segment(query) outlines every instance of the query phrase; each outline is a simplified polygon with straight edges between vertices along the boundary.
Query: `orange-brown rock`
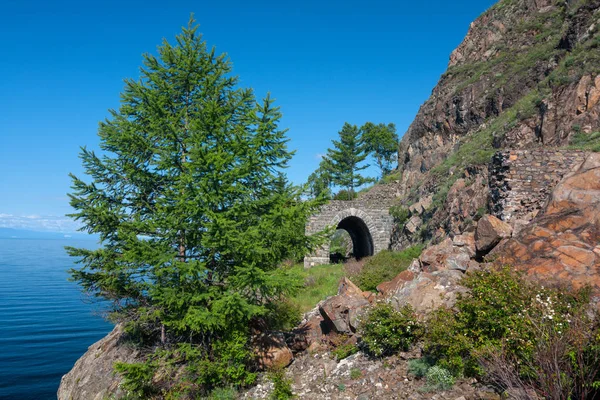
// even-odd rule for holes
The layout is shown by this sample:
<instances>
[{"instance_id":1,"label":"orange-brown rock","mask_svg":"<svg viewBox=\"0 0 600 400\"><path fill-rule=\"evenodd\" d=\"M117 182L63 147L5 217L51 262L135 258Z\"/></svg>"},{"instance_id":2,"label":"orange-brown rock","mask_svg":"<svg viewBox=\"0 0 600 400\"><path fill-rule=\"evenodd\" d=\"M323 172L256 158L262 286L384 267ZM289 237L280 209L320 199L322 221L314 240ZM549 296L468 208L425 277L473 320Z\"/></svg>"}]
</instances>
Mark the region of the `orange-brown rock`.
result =
<instances>
[{"instance_id":1,"label":"orange-brown rock","mask_svg":"<svg viewBox=\"0 0 600 400\"><path fill-rule=\"evenodd\" d=\"M292 352L287 345L283 334L277 333L266 333L255 336L252 341L252 345L257 358L258 367L264 370L275 368L283 368L288 366L293 360L293 356Z\"/></svg>"},{"instance_id":2,"label":"orange-brown rock","mask_svg":"<svg viewBox=\"0 0 600 400\"><path fill-rule=\"evenodd\" d=\"M588 156L585 162L574 172L564 177L552 192L550 200L543 214L537 217L531 224L516 235L494 249L497 263L509 264L525 271L531 276L546 281L555 281L569 284L577 288L585 284L591 285L596 295L600 295L600 252L597 247L600 242L600 154L595 153Z\"/></svg>"},{"instance_id":3,"label":"orange-brown rock","mask_svg":"<svg viewBox=\"0 0 600 400\"><path fill-rule=\"evenodd\" d=\"M488 252L499 243L502 239L510 237L512 233L512 228L510 225L491 215L485 215L478 220L475 236L475 244L478 251L484 253Z\"/></svg>"},{"instance_id":4,"label":"orange-brown rock","mask_svg":"<svg viewBox=\"0 0 600 400\"><path fill-rule=\"evenodd\" d=\"M442 270L453 270L466 271L471 257L469 247L464 245L458 246L454 244L452 239L448 238L436 245L430 246L422 252L420 259L423 271L428 272L432 272Z\"/></svg>"},{"instance_id":5,"label":"orange-brown rock","mask_svg":"<svg viewBox=\"0 0 600 400\"><path fill-rule=\"evenodd\" d=\"M338 295L329 298L319 304L319 311L323 319L324 324L330 329L342 334L352 334L356 331L358 323L358 317L370 303L364 296L362 291L348 279L344 277L340 282L338 291Z\"/></svg>"}]
</instances>

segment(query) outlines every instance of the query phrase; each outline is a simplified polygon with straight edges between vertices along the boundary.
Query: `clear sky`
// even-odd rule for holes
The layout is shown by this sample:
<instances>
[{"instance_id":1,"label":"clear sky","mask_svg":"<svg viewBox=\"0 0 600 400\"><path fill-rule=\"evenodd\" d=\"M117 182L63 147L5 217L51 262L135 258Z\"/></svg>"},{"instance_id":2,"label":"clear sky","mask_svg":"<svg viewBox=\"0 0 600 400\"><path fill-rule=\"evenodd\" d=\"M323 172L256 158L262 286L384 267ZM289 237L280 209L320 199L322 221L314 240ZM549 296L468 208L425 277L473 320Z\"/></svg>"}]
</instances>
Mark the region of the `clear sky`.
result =
<instances>
[{"instance_id":1,"label":"clear sky","mask_svg":"<svg viewBox=\"0 0 600 400\"><path fill-rule=\"evenodd\" d=\"M108 108L117 108L124 78L137 78L143 52L154 53L163 38L172 40L193 11L208 44L229 55L242 86L254 88L258 98L270 91L283 111L282 127L289 128L290 148L298 150L288 171L289 179L302 184L314 169L345 121L359 125L367 121L394 123L402 135L446 68L450 52L462 41L470 22L493 4L493 0L367 1L203 1L63 1L2 0L0 7L0 36L3 40L0 56L0 227L17 227L48 230L71 230L71 225L62 218L70 209L66 195L70 188L69 172L81 174L81 164L78 158L79 146L98 147L97 123L106 117Z\"/></svg>"}]
</instances>

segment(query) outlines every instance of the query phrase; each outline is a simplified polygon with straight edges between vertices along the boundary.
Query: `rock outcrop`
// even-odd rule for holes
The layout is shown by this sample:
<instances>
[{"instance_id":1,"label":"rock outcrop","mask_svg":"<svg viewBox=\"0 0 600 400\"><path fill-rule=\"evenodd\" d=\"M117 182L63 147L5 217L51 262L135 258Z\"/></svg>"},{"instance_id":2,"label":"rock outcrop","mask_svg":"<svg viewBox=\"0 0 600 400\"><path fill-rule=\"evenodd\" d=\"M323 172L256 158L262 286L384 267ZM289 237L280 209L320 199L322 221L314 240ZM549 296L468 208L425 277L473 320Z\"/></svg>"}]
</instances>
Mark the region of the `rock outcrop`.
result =
<instances>
[{"instance_id":1,"label":"rock outcrop","mask_svg":"<svg viewBox=\"0 0 600 400\"><path fill-rule=\"evenodd\" d=\"M567 175L555 188L544 211L517 235L498 246L492 253L496 258L496 262L512 265L527 272L531 276L539 279L573 286L578 288L584 285L591 285L596 296L600 296L600 153L594 153L589 156L577 171Z\"/></svg>"},{"instance_id":2,"label":"rock outcrop","mask_svg":"<svg viewBox=\"0 0 600 400\"><path fill-rule=\"evenodd\" d=\"M89 347L87 352L77 361L71 371L62 377L59 389L57 394L58 400L102 400L108 398L121 398L124 394L120 388L121 376L113 373L113 365L116 361L132 363L141 361L141 355L139 351L124 343L124 334L122 325L116 325L112 332L102 339Z\"/></svg>"}]
</instances>

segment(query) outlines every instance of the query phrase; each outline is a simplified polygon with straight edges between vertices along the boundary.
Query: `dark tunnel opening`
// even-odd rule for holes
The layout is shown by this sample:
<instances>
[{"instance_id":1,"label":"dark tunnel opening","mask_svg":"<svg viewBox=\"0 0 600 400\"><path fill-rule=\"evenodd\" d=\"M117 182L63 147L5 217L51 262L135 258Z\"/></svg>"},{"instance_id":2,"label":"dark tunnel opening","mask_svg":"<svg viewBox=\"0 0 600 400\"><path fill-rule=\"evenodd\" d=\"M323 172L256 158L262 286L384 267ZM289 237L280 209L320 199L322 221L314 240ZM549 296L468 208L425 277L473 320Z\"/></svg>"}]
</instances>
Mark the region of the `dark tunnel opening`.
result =
<instances>
[{"instance_id":1,"label":"dark tunnel opening","mask_svg":"<svg viewBox=\"0 0 600 400\"><path fill-rule=\"evenodd\" d=\"M352 251L353 256L358 260L365 257L372 256L374 253L374 248L372 236L367 226L363 220L354 216L346 217L337 225L337 229L345 230L351 237L353 250Z\"/></svg>"}]
</instances>

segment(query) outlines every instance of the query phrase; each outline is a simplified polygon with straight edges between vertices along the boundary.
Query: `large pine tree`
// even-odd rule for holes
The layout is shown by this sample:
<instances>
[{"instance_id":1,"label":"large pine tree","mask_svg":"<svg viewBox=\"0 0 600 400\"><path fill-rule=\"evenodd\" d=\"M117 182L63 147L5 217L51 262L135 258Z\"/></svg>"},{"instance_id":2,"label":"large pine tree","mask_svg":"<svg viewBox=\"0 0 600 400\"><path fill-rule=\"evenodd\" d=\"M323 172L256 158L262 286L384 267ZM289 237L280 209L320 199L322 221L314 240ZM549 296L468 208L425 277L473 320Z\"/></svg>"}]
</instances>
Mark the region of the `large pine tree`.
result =
<instances>
[{"instance_id":1,"label":"large pine tree","mask_svg":"<svg viewBox=\"0 0 600 400\"><path fill-rule=\"evenodd\" d=\"M368 154L366 151L366 146L363 139L361 130L355 125L345 123L342 129L339 133L340 141L333 140L334 149L328 149L326 156L334 184L347 189L351 196L354 196L355 189L366 183L372 182L374 180L359 173L368 167L368 164L363 164Z\"/></svg>"},{"instance_id":2,"label":"large pine tree","mask_svg":"<svg viewBox=\"0 0 600 400\"><path fill-rule=\"evenodd\" d=\"M269 96L258 102L251 90L238 88L229 60L206 46L192 20L172 46L165 40L158 50L158 56L145 55L140 80L126 80L119 110L110 110L110 117L99 125L101 154L82 148L81 156L87 178L81 179L73 175L72 216L81 222L85 231L100 235L102 246L96 250L69 248L69 253L79 259L83 267L71 270L72 276L86 291L113 302L113 319L121 321L146 340L166 348L185 343L190 354L205 364L192 368L200 385L248 382L246 353L240 354L247 346L250 324L269 313L269 302L293 291L298 283L284 269L278 268L284 259L297 259L311 247L313 239L304 237L304 220L317 204L300 200L300 191L288 184L282 172L293 154L286 147L285 131L278 128L280 113Z\"/></svg>"}]
</instances>

